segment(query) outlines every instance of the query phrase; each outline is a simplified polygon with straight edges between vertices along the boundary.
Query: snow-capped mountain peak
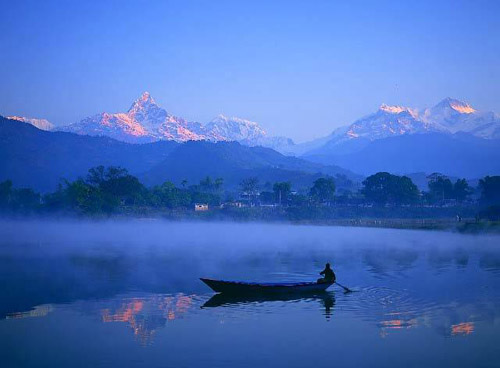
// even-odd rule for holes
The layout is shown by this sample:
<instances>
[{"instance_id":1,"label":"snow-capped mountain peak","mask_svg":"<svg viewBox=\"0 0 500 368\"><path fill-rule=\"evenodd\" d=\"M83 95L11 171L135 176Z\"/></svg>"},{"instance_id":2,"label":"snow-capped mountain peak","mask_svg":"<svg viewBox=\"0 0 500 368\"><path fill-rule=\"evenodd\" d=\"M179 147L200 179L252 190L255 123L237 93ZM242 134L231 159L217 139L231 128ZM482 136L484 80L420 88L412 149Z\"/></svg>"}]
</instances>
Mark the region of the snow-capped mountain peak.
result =
<instances>
[{"instance_id":1,"label":"snow-capped mountain peak","mask_svg":"<svg viewBox=\"0 0 500 368\"><path fill-rule=\"evenodd\" d=\"M52 123L45 119L41 119L29 118L17 116L9 116L6 118L13 120L15 120L21 122L30 124L38 128L39 129L49 131L53 130L55 126Z\"/></svg>"},{"instance_id":2,"label":"snow-capped mountain peak","mask_svg":"<svg viewBox=\"0 0 500 368\"><path fill-rule=\"evenodd\" d=\"M390 113L398 114L404 111L407 111L407 108L400 106L393 106L383 103L379 108L379 110Z\"/></svg>"},{"instance_id":3,"label":"snow-capped mountain peak","mask_svg":"<svg viewBox=\"0 0 500 368\"><path fill-rule=\"evenodd\" d=\"M434 111L441 110L451 110L458 113L463 114L469 114L477 112L471 105L467 103L453 98L448 97L442 100L442 101L432 108Z\"/></svg>"},{"instance_id":4,"label":"snow-capped mountain peak","mask_svg":"<svg viewBox=\"0 0 500 368\"><path fill-rule=\"evenodd\" d=\"M452 133L461 132L469 133L482 138L500 138L500 118L492 112L481 112L476 110L468 103L452 98L446 98L433 107L426 110L422 118L425 121L430 122Z\"/></svg>"},{"instance_id":5,"label":"snow-capped mountain peak","mask_svg":"<svg viewBox=\"0 0 500 368\"><path fill-rule=\"evenodd\" d=\"M388 105L384 103L379 107L379 111L386 113L393 114L409 113L412 117L417 118L418 116L418 110L411 108L402 106L394 105Z\"/></svg>"},{"instance_id":6,"label":"snow-capped mountain peak","mask_svg":"<svg viewBox=\"0 0 500 368\"><path fill-rule=\"evenodd\" d=\"M205 125L195 122L190 122L182 118L174 116L158 105L149 92L144 92L139 98L135 100L126 113L104 113L87 118L75 124L60 128L60 130L89 135L106 135L116 139L128 142L148 142L160 140L174 140L180 142L193 140L228 141L238 141L249 145L268 144L276 145L278 141L282 145L283 140L263 141L267 136L265 130L256 122L236 117L228 117L221 114Z\"/></svg>"},{"instance_id":7,"label":"snow-capped mountain peak","mask_svg":"<svg viewBox=\"0 0 500 368\"><path fill-rule=\"evenodd\" d=\"M220 141L222 136L224 140L249 141L257 140L267 136L266 131L260 127L258 123L248 120L236 117L228 117L222 114L220 114L208 123L205 128L209 136Z\"/></svg>"},{"instance_id":8,"label":"snow-capped mountain peak","mask_svg":"<svg viewBox=\"0 0 500 368\"><path fill-rule=\"evenodd\" d=\"M229 117L223 114L219 114L216 118L212 119L211 122L220 123L236 123L240 124L258 126L258 123L245 119L237 117Z\"/></svg>"},{"instance_id":9,"label":"snow-capped mountain peak","mask_svg":"<svg viewBox=\"0 0 500 368\"><path fill-rule=\"evenodd\" d=\"M179 124L186 124L183 120L170 115L166 110L160 107L147 91L145 92L135 101L127 112L129 118L142 124L146 130L151 131L155 130L162 124L166 122L170 122L179 120Z\"/></svg>"},{"instance_id":10,"label":"snow-capped mountain peak","mask_svg":"<svg viewBox=\"0 0 500 368\"><path fill-rule=\"evenodd\" d=\"M338 128L332 133L329 140L325 145L331 147L346 143L352 144L358 142L357 148L362 146L360 142L367 142L390 137L411 134L420 134L433 132L446 134L464 132L483 138L500 138L500 117L492 112L479 112L466 102L451 98L446 98L434 106L421 112L416 109L402 106L382 104L376 112L360 119L349 125Z\"/></svg>"},{"instance_id":11,"label":"snow-capped mountain peak","mask_svg":"<svg viewBox=\"0 0 500 368\"><path fill-rule=\"evenodd\" d=\"M146 91L136 100L134 102L129 109L128 112L129 113L137 111L146 110L152 108L159 108L155 100L151 97L150 93Z\"/></svg>"}]
</instances>

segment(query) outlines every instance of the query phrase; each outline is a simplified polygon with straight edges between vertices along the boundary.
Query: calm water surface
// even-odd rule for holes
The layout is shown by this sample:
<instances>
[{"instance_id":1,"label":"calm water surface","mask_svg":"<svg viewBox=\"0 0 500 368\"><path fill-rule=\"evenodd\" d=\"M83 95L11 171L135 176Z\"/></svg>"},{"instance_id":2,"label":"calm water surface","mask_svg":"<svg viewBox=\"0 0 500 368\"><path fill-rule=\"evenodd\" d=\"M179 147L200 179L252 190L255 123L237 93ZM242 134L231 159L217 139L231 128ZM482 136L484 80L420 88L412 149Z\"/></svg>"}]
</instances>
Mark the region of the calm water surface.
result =
<instances>
[{"instance_id":1,"label":"calm water surface","mask_svg":"<svg viewBox=\"0 0 500 368\"><path fill-rule=\"evenodd\" d=\"M468 236L450 233L375 229L242 224L199 224L135 221L96 223L41 222L0 222L0 366L5 367L245 367L366 366L375 367L469 366L499 367L500 361L500 236ZM356 291L347 294L335 286L320 295L270 298L230 298L215 295L197 279L203 277L260 281L315 280L327 260L331 262L340 282Z\"/></svg>"}]
</instances>

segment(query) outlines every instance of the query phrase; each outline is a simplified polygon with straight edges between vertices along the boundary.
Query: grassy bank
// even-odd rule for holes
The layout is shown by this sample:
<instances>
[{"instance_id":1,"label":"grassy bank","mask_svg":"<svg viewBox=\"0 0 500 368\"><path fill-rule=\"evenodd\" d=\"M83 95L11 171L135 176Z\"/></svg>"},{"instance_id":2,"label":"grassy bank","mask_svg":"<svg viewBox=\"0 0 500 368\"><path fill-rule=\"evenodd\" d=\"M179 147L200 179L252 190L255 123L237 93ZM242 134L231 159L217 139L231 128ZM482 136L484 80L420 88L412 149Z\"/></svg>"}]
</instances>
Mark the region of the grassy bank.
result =
<instances>
[{"instance_id":1,"label":"grassy bank","mask_svg":"<svg viewBox=\"0 0 500 368\"><path fill-rule=\"evenodd\" d=\"M43 214L35 213L4 217L9 218L61 218L92 219L96 220L114 218L120 219L139 218L155 218L176 221L223 221L277 223L281 222L302 225L372 227L402 229L452 231L464 233L500 233L500 222L475 219L479 209L472 207L351 207L261 207L225 208L213 207L206 211L195 211L190 208L162 209L149 207L135 207L122 206L119 212L112 214L86 215L69 212L47 213ZM457 215L461 216L461 221L457 221Z\"/></svg>"},{"instance_id":2,"label":"grassy bank","mask_svg":"<svg viewBox=\"0 0 500 368\"><path fill-rule=\"evenodd\" d=\"M301 208L269 208L255 207L253 208L240 208L212 209L206 212L182 211L171 211L163 213L161 217L171 220L227 221L250 222L283 222L306 225L341 226L391 228L401 229L455 231L463 233L479 233L483 232L500 233L500 222L481 220L476 220L475 215L477 210L473 208L454 207L444 208L365 208L358 209L337 207L325 208L308 208L306 212ZM457 213L461 218L459 222L457 219Z\"/></svg>"}]
</instances>

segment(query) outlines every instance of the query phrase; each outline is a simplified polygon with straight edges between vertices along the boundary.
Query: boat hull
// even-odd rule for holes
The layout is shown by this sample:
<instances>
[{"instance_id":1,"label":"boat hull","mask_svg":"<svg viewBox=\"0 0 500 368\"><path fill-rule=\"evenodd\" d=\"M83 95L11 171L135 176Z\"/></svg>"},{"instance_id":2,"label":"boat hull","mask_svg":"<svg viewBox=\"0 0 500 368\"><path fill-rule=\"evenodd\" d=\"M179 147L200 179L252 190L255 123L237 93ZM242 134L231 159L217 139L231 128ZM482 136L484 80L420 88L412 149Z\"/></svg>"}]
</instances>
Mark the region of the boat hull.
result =
<instances>
[{"instance_id":1,"label":"boat hull","mask_svg":"<svg viewBox=\"0 0 500 368\"><path fill-rule=\"evenodd\" d=\"M301 282L303 283L257 283L233 281L213 280L212 279L200 278L204 283L217 293L236 294L275 293L284 294L293 293L311 293L323 291L334 283Z\"/></svg>"}]
</instances>

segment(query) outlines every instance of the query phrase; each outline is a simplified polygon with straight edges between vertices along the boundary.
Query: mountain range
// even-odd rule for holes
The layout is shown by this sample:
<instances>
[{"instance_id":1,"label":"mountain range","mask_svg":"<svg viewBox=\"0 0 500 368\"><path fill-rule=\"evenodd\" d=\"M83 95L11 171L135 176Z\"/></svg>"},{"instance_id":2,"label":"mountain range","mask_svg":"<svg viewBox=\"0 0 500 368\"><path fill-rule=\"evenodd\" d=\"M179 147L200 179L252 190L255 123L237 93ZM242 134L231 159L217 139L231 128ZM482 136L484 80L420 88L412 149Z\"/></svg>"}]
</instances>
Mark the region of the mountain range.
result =
<instances>
[{"instance_id":1,"label":"mountain range","mask_svg":"<svg viewBox=\"0 0 500 368\"><path fill-rule=\"evenodd\" d=\"M296 189L310 186L315 179L325 175L343 175L354 181L360 181L362 177L340 167L315 163L295 157L285 156L269 148L245 146L237 142L190 141L182 143L164 140L145 144L131 144L103 136L96 137L65 132L41 130L29 124L21 124L17 121L0 117L0 181L11 179L15 186L28 186L44 192L55 190L62 179L72 180L85 176L89 168L101 165L108 166L112 165L124 167L146 184L151 185L160 184L168 180L180 185L183 180L187 180L189 184L195 184L207 176L223 178L226 189L235 189L243 179L254 176L258 177L261 182L292 181Z\"/></svg>"},{"instance_id":2,"label":"mountain range","mask_svg":"<svg viewBox=\"0 0 500 368\"><path fill-rule=\"evenodd\" d=\"M162 140L179 142L196 141L208 141L212 142L229 141L235 141L250 146L278 147L284 145L294 145L291 140L281 137L269 137L266 132L258 123L235 117L228 117L221 114L208 123L204 124L189 121L171 114L157 104L148 92L144 92L131 106L127 112L112 113L104 112L84 119L78 122L65 126L50 129L52 130L70 132L82 135L101 136L107 136L128 143L149 143ZM30 119L25 119L28 123Z\"/></svg>"},{"instance_id":3,"label":"mountain range","mask_svg":"<svg viewBox=\"0 0 500 368\"><path fill-rule=\"evenodd\" d=\"M461 132L485 139L500 139L500 117L493 112L480 112L467 103L451 98L446 98L433 107L421 110L415 108L382 104L377 111L355 121L351 124L335 129L329 136L305 143L295 144L290 138L269 136L258 123L237 117L228 117L221 114L206 124L192 122L180 117L174 116L158 105L148 92L144 92L131 106L127 112L112 113L104 112L66 126L56 127L45 119L35 119L13 116L8 118L32 124L43 130L54 130L94 136L106 136L129 143L147 143L162 140L169 140L180 142L203 140L214 142L223 141L236 141L249 146L262 146L272 148L286 154L292 155L342 154L358 151L371 142L381 139L406 135L433 133L450 134Z\"/></svg>"},{"instance_id":4,"label":"mountain range","mask_svg":"<svg viewBox=\"0 0 500 368\"><path fill-rule=\"evenodd\" d=\"M44 119L29 118L16 116L8 116L9 119L33 125L39 129L47 131L51 131L55 129L55 125L49 122L48 120Z\"/></svg>"},{"instance_id":5,"label":"mountain range","mask_svg":"<svg viewBox=\"0 0 500 368\"><path fill-rule=\"evenodd\" d=\"M360 149L346 153L331 153L313 154L302 157L309 160L327 165L337 165L348 168L357 173L364 175L370 175L374 173L384 171L399 174L406 174L418 172L430 173L437 172L452 176L470 178L478 178L488 175L498 175L500 171L500 139L483 139L464 133L449 134L429 133L427 134L401 135L373 141Z\"/></svg>"},{"instance_id":6,"label":"mountain range","mask_svg":"<svg viewBox=\"0 0 500 368\"><path fill-rule=\"evenodd\" d=\"M308 143L309 149L302 152L307 155L330 154L344 154L358 151L365 147L371 142L382 139L401 136L432 133L451 135L455 133L466 133L482 139L500 139L500 116L492 112L482 112L478 111L466 103L455 99L446 98L433 107L421 111L410 107L382 105L376 112L357 120L351 124L334 130L329 137Z\"/></svg>"},{"instance_id":7,"label":"mountain range","mask_svg":"<svg viewBox=\"0 0 500 368\"><path fill-rule=\"evenodd\" d=\"M181 143L194 141L203 142L237 142L244 146L255 147L268 147L288 156L297 156L323 166L336 166L346 168L362 175L369 175L380 170L401 174L416 172L439 172L460 177L476 178L500 172L500 117L495 113L478 111L469 104L455 99L447 98L432 107L423 110L407 107L382 104L377 111L353 122L349 125L335 129L329 136L309 142L298 144L284 137L270 137L258 123L235 117L230 118L222 115L205 124L191 122L171 114L157 104L147 91L133 103L126 113L101 113L67 126L55 127L46 120L11 117L12 121L27 123L52 132L64 132L87 136L109 137L125 143L141 143L166 142ZM204 171L199 167L198 172Z\"/></svg>"},{"instance_id":8,"label":"mountain range","mask_svg":"<svg viewBox=\"0 0 500 368\"><path fill-rule=\"evenodd\" d=\"M301 156L317 163L340 165L363 175L369 175L375 172L386 171L402 174L417 172L438 172L461 177L475 178L500 172L500 117L492 112L480 112L468 104L451 98L446 98L433 107L422 111L408 107L381 105L378 111L360 119L347 126L336 129L327 139L323 139L314 146L314 142L309 142L310 148Z\"/></svg>"}]
</instances>

